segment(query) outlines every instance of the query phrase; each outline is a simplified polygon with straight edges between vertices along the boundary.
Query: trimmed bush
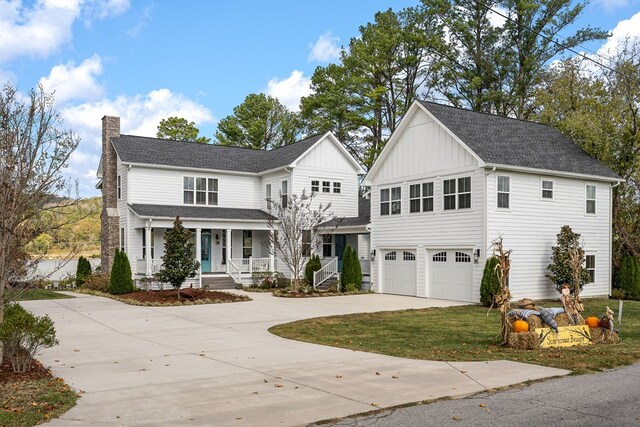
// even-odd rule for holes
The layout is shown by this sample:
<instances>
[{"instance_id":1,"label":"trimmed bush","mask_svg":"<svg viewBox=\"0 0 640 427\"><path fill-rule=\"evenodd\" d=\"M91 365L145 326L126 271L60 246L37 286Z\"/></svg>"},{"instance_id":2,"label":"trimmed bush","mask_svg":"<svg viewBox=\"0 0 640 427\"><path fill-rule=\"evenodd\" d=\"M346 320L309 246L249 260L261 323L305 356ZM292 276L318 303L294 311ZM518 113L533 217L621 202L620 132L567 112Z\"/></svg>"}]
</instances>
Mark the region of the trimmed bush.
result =
<instances>
[{"instance_id":1,"label":"trimmed bush","mask_svg":"<svg viewBox=\"0 0 640 427\"><path fill-rule=\"evenodd\" d=\"M321 263L320 258L317 254L313 254L309 259L305 267L304 277L306 282L309 286L313 286L313 279L314 273L321 269L322 267Z\"/></svg>"},{"instance_id":2,"label":"trimmed bush","mask_svg":"<svg viewBox=\"0 0 640 427\"><path fill-rule=\"evenodd\" d=\"M627 253L623 258L619 272L620 288L626 299L640 299L640 261L635 257Z\"/></svg>"},{"instance_id":3,"label":"trimmed bush","mask_svg":"<svg viewBox=\"0 0 640 427\"><path fill-rule=\"evenodd\" d=\"M162 257L163 263L162 269L156 274L156 278L162 282L171 284L178 291L187 278L191 278L195 276L201 264L192 256L195 252L195 245L192 239L192 234L189 230L184 228L180 219L177 216L174 222L174 226L165 233L165 240L164 247L165 253ZM180 299L180 293L178 292L178 299Z\"/></svg>"},{"instance_id":4,"label":"trimmed bush","mask_svg":"<svg viewBox=\"0 0 640 427\"><path fill-rule=\"evenodd\" d=\"M492 256L486 261L483 272L480 290L480 298L483 305L488 307L493 304L495 295L500 294L501 290L500 282L496 273L496 268L499 262L497 257Z\"/></svg>"},{"instance_id":5,"label":"trimmed bush","mask_svg":"<svg viewBox=\"0 0 640 427\"><path fill-rule=\"evenodd\" d=\"M75 286L79 288L82 286L88 276L92 275L92 270L90 262L81 255L78 261L75 279Z\"/></svg>"},{"instance_id":6,"label":"trimmed bush","mask_svg":"<svg viewBox=\"0 0 640 427\"><path fill-rule=\"evenodd\" d=\"M35 355L41 350L58 344L53 322L48 315L42 316L35 316L17 303L13 303L5 305L4 320L0 325L0 342L2 342L5 354L7 354L11 362L13 371L21 373L27 372L31 368L31 364Z\"/></svg>"},{"instance_id":7,"label":"trimmed bush","mask_svg":"<svg viewBox=\"0 0 640 427\"><path fill-rule=\"evenodd\" d=\"M361 290L362 278L361 267L358 258L357 251L349 246L347 246L344 253L341 280L343 291L350 290Z\"/></svg>"},{"instance_id":8,"label":"trimmed bush","mask_svg":"<svg viewBox=\"0 0 640 427\"><path fill-rule=\"evenodd\" d=\"M115 295L129 293L134 291L134 288L130 266L126 252L116 249L115 255L110 277L108 292Z\"/></svg>"},{"instance_id":9,"label":"trimmed bush","mask_svg":"<svg viewBox=\"0 0 640 427\"><path fill-rule=\"evenodd\" d=\"M110 278L109 274L105 273L94 273L85 278L84 284L82 286L83 289L86 289L103 292L108 292L110 284Z\"/></svg>"}]
</instances>

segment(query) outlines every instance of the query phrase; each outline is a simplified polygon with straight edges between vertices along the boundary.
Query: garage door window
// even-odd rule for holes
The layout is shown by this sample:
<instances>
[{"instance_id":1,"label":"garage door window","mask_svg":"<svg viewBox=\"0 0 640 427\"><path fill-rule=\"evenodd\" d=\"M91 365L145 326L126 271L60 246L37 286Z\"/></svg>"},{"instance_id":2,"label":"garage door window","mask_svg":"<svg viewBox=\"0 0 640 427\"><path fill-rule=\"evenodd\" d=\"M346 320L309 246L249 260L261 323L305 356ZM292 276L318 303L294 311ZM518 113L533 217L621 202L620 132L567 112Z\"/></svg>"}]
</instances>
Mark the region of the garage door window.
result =
<instances>
[{"instance_id":1,"label":"garage door window","mask_svg":"<svg viewBox=\"0 0 640 427\"><path fill-rule=\"evenodd\" d=\"M455 255L455 260L456 262L467 263L467 262L470 263L471 261L471 256L462 252L456 252Z\"/></svg>"},{"instance_id":2,"label":"garage door window","mask_svg":"<svg viewBox=\"0 0 640 427\"><path fill-rule=\"evenodd\" d=\"M433 261L436 262L446 262L447 260L447 253L445 252L441 252L434 255L433 256Z\"/></svg>"},{"instance_id":3,"label":"garage door window","mask_svg":"<svg viewBox=\"0 0 640 427\"><path fill-rule=\"evenodd\" d=\"M390 253L385 254L385 260L396 260L396 252L394 251L392 252L388 252Z\"/></svg>"},{"instance_id":4,"label":"garage door window","mask_svg":"<svg viewBox=\"0 0 640 427\"><path fill-rule=\"evenodd\" d=\"M414 253L403 251L403 260L406 261L415 261L416 257Z\"/></svg>"}]
</instances>

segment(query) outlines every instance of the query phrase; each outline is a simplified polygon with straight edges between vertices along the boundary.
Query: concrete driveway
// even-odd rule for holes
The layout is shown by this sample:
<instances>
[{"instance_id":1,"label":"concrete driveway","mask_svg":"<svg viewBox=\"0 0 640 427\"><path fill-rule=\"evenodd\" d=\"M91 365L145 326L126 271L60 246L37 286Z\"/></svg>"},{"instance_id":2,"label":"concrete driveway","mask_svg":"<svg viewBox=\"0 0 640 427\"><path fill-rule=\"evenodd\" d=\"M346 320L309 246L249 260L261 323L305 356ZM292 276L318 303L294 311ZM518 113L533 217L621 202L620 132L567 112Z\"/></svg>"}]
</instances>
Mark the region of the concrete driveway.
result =
<instances>
[{"instance_id":1,"label":"concrete driveway","mask_svg":"<svg viewBox=\"0 0 640 427\"><path fill-rule=\"evenodd\" d=\"M456 305L448 301L375 294L352 296L305 299L274 298L269 294L250 294L254 301L242 303L159 308L130 306L109 299L80 295L75 299L24 302L24 306L37 314L49 314L55 322L60 345L43 352L39 359L76 389L85 392L76 406L51 425L172 425L181 424L196 425L255 426L298 425L406 403L451 396L460 396L530 380L567 374L568 371L504 361L452 363L404 359L286 340L270 334L267 329L273 325L306 318L339 314Z\"/></svg>"}]
</instances>

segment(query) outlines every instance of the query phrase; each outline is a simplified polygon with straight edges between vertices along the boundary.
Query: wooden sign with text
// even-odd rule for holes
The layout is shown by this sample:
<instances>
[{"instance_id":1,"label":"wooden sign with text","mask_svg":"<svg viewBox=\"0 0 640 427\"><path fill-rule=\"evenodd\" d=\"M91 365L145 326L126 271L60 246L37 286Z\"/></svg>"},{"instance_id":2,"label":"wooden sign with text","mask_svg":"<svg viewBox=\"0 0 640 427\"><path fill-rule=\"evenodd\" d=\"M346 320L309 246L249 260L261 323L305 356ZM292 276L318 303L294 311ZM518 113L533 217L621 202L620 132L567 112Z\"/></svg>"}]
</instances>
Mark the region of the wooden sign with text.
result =
<instances>
[{"instance_id":1,"label":"wooden sign with text","mask_svg":"<svg viewBox=\"0 0 640 427\"><path fill-rule=\"evenodd\" d=\"M535 331L540 340L540 348L561 347L569 347L587 345L592 344L589 328L587 325L579 325L577 326L568 326L558 327L558 334L550 328L536 328Z\"/></svg>"}]
</instances>

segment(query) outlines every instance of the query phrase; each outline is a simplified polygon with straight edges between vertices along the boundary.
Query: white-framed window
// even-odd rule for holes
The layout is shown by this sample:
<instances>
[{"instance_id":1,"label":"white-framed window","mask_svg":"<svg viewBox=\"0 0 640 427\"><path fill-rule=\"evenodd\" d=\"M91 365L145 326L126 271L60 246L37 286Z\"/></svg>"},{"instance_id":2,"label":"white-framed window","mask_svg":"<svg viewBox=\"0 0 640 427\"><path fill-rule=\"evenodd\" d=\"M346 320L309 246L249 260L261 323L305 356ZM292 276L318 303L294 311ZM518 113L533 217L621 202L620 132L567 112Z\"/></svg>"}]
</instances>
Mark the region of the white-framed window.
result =
<instances>
[{"instance_id":1,"label":"white-framed window","mask_svg":"<svg viewBox=\"0 0 640 427\"><path fill-rule=\"evenodd\" d=\"M121 199L122 193L122 179L121 175L118 175L117 178L117 198L118 200Z\"/></svg>"},{"instance_id":2,"label":"white-framed window","mask_svg":"<svg viewBox=\"0 0 640 427\"><path fill-rule=\"evenodd\" d=\"M151 249L150 247L151 253L151 259L155 259L155 235L154 230L152 227L150 231ZM142 230L142 259L146 259L146 248L147 244L146 239L146 230L144 227Z\"/></svg>"},{"instance_id":3,"label":"white-framed window","mask_svg":"<svg viewBox=\"0 0 640 427\"><path fill-rule=\"evenodd\" d=\"M252 230L243 230L243 258L248 258L252 256Z\"/></svg>"},{"instance_id":4,"label":"white-framed window","mask_svg":"<svg viewBox=\"0 0 640 427\"><path fill-rule=\"evenodd\" d=\"M325 193L330 193L331 191L331 182L329 181L322 181L322 192Z\"/></svg>"},{"instance_id":5,"label":"white-framed window","mask_svg":"<svg viewBox=\"0 0 640 427\"><path fill-rule=\"evenodd\" d=\"M541 197L542 199L551 200L554 198L554 182L550 180L542 180L541 183Z\"/></svg>"},{"instance_id":6,"label":"white-framed window","mask_svg":"<svg viewBox=\"0 0 640 427\"><path fill-rule=\"evenodd\" d=\"M427 182L422 184L422 206L423 212L432 212L434 209L434 182Z\"/></svg>"},{"instance_id":7,"label":"white-framed window","mask_svg":"<svg viewBox=\"0 0 640 427\"><path fill-rule=\"evenodd\" d=\"M212 178L208 178L207 197L207 204L210 205L218 205L218 179Z\"/></svg>"},{"instance_id":8,"label":"white-framed window","mask_svg":"<svg viewBox=\"0 0 640 427\"><path fill-rule=\"evenodd\" d=\"M265 189L265 197L267 205L267 210L270 211L271 211L272 207L271 188L271 184L266 184Z\"/></svg>"},{"instance_id":9,"label":"white-framed window","mask_svg":"<svg viewBox=\"0 0 640 427\"><path fill-rule=\"evenodd\" d=\"M185 176L183 179L183 203L186 204L211 205L218 205L218 179L199 177Z\"/></svg>"},{"instance_id":10,"label":"white-framed window","mask_svg":"<svg viewBox=\"0 0 640 427\"><path fill-rule=\"evenodd\" d=\"M406 251L403 251L403 260L406 261L414 261L416 260L416 256L414 253Z\"/></svg>"},{"instance_id":11,"label":"white-framed window","mask_svg":"<svg viewBox=\"0 0 640 427\"><path fill-rule=\"evenodd\" d=\"M410 213L425 212L430 212L434 210L434 182L425 182L427 183L413 184L409 187L410 198L409 203L410 209Z\"/></svg>"},{"instance_id":12,"label":"white-framed window","mask_svg":"<svg viewBox=\"0 0 640 427\"><path fill-rule=\"evenodd\" d=\"M460 263L470 263L471 261L471 256L465 253L456 251L455 254L455 262Z\"/></svg>"},{"instance_id":13,"label":"white-framed window","mask_svg":"<svg viewBox=\"0 0 640 427\"><path fill-rule=\"evenodd\" d=\"M463 177L459 178L448 179L443 181L443 202L444 210L468 209L471 208L471 177Z\"/></svg>"},{"instance_id":14,"label":"white-framed window","mask_svg":"<svg viewBox=\"0 0 640 427\"><path fill-rule=\"evenodd\" d=\"M288 195L288 181L285 180L281 182L281 205L282 209L287 207Z\"/></svg>"},{"instance_id":15,"label":"white-framed window","mask_svg":"<svg viewBox=\"0 0 640 427\"><path fill-rule=\"evenodd\" d=\"M446 262L447 260L447 253L448 252L444 251L442 252L441 252L434 254L432 258L433 262Z\"/></svg>"},{"instance_id":16,"label":"white-framed window","mask_svg":"<svg viewBox=\"0 0 640 427\"><path fill-rule=\"evenodd\" d=\"M121 251L124 251L125 249L125 228L120 228L120 232L119 247Z\"/></svg>"},{"instance_id":17,"label":"white-framed window","mask_svg":"<svg viewBox=\"0 0 640 427\"><path fill-rule=\"evenodd\" d=\"M314 193L318 193L319 191L320 185L320 181L318 180L312 180L311 183L311 192Z\"/></svg>"},{"instance_id":18,"label":"white-framed window","mask_svg":"<svg viewBox=\"0 0 640 427\"><path fill-rule=\"evenodd\" d=\"M588 283L594 283L595 281L596 263L596 256L593 254L587 254L585 257L585 269L589 275L590 277L590 282Z\"/></svg>"},{"instance_id":19,"label":"white-framed window","mask_svg":"<svg viewBox=\"0 0 640 427\"><path fill-rule=\"evenodd\" d=\"M391 187L393 188L380 189L380 215L395 215L401 213L401 187Z\"/></svg>"},{"instance_id":20,"label":"white-framed window","mask_svg":"<svg viewBox=\"0 0 640 427\"><path fill-rule=\"evenodd\" d=\"M195 178L196 190L196 194L195 203L199 205L207 205L207 178L197 177Z\"/></svg>"},{"instance_id":21,"label":"white-framed window","mask_svg":"<svg viewBox=\"0 0 640 427\"><path fill-rule=\"evenodd\" d=\"M594 185L586 185L586 214L596 214L596 186Z\"/></svg>"},{"instance_id":22,"label":"white-framed window","mask_svg":"<svg viewBox=\"0 0 640 427\"><path fill-rule=\"evenodd\" d=\"M324 235L323 236L323 257L331 257L332 255L332 235L330 234L326 234Z\"/></svg>"},{"instance_id":23,"label":"white-framed window","mask_svg":"<svg viewBox=\"0 0 640 427\"><path fill-rule=\"evenodd\" d=\"M421 184L412 184L409 188L409 212L414 213L421 212Z\"/></svg>"},{"instance_id":24,"label":"white-framed window","mask_svg":"<svg viewBox=\"0 0 640 427\"><path fill-rule=\"evenodd\" d=\"M311 230L302 230L302 256L305 257L310 257L311 255L311 241L312 235Z\"/></svg>"},{"instance_id":25,"label":"white-framed window","mask_svg":"<svg viewBox=\"0 0 640 427\"><path fill-rule=\"evenodd\" d=\"M497 176L497 207L499 208L510 209L510 177L506 176Z\"/></svg>"},{"instance_id":26,"label":"white-framed window","mask_svg":"<svg viewBox=\"0 0 640 427\"><path fill-rule=\"evenodd\" d=\"M337 194L341 194L341 182L333 182L333 193Z\"/></svg>"},{"instance_id":27,"label":"white-framed window","mask_svg":"<svg viewBox=\"0 0 640 427\"><path fill-rule=\"evenodd\" d=\"M195 196L194 191L195 190L194 177L183 177L183 204L193 204L195 200Z\"/></svg>"},{"instance_id":28,"label":"white-framed window","mask_svg":"<svg viewBox=\"0 0 640 427\"><path fill-rule=\"evenodd\" d=\"M456 180L454 179L443 180L443 202L444 210L456 210Z\"/></svg>"},{"instance_id":29,"label":"white-framed window","mask_svg":"<svg viewBox=\"0 0 640 427\"><path fill-rule=\"evenodd\" d=\"M396 259L396 251L392 251L385 254L385 260L391 261L395 261Z\"/></svg>"},{"instance_id":30,"label":"white-framed window","mask_svg":"<svg viewBox=\"0 0 640 427\"><path fill-rule=\"evenodd\" d=\"M463 177L458 179L458 209L467 209L471 208L471 177Z\"/></svg>"}]
</instances>

